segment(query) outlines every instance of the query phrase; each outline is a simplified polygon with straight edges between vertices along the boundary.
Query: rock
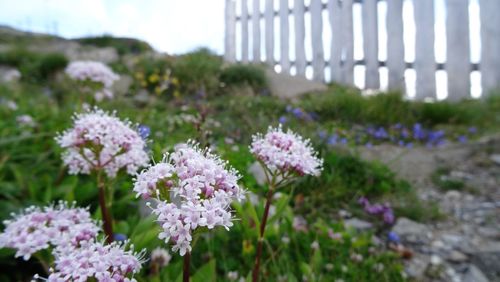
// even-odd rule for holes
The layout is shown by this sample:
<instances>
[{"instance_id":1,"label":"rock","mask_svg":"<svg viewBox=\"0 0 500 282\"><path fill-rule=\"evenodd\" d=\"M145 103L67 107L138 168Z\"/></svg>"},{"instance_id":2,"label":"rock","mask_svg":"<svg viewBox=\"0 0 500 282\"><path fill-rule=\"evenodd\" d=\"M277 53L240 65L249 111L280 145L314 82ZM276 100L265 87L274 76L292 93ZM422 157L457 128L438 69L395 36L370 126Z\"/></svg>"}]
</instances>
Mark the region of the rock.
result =
<instances>
[{"instance_id":1,"label":"rock","mask_svg":"<svg viewBox=\"0 0 500 282\"><path fill-rule=\"evenodd\" d=\"M489 280L481 271L481 270L474 265L471 265L466 273L463 278L463 281L466 282L489 282Z\"/></svg>"},{"instance_id":2,"label":"rock","mask_svg":"<svg viewBox=\"0 0 500 282\"><path fill-rule=\"evenodd\" d=\"M1 67L0 65L0 83L13 83L18 82L21 77L21 73L15 68L7 67Z\"/></svg>"},{"instance_id":3,"label":"rock","mask_svg":"<svg viewBox=\"0 0 500 282\"><path fill-rule=\"evenodd\" d=\"M500 154L493 154L491 155L490 156L490 160L494 162L495 164L500 165Z\"/></svg>"},{"instance_id":4,"label":"rock","mask_svg":"<svg viewBox=\"0 0 500 282\"><path fill-rule=\"evenodd\" d=\"M121 74L119 80L115 81L115 82L113 85L113 92L115 96L122 95L126 94L129 90L133 82L132 78L128 75L125 75Z\"/></svg>"},{"instance_id":5,"label":"rock","mask_svg":"<svg viewBox=\"0 0 500 282\"><path fill-rule=\"evenodd\" d=\"M452 251L451 251L447 257L447 261L448 260L452 262L457 263L464 262L468 260L468 257L464 254L458 251L454 250Z\"/></svg>"},{"instance_id":6,"label":"rock","mask_svg":"<svg viewBox=\"0 0 500 282\"><path fill-rule=\"evenodd\" d=\"M442 258L436 255L432 255L430 261L430 263L434 265L438 265L442 264L443 261Z\"/></svg>"},{"instance_id":7,"label":"rock","mask_svg":"<svg viewBox=\"0 0 500 282\"><path fill-rule=\"evenodd\" d=\"M350 228L354 229L358 231L364 231L372 228L373 226L371 223L361 220L357 218L352 218L344 221L344 224L346 228Z\"/></svg>"},{"instance_id":8,"label":"rock","mask_svg":"<svg viewBox=\"0 0 500 282\"><path fill-rule=\"evenodd\" d=\"M473 253L471 256L471 261L477 268L481 270L481 273L488 277L494 281L500 281L500 263L499 265L500 257L500 252L496 252L492 251Z\"/></svg>"},{"instance_id":9,"label":"rock","mask_svg":"<svg viewBox=\"0 0 500 282\"><path fill-rule=\"evenodd\" d=\"M397 233L404 240L411 242L423 241L427 240L430 236L430 229L426 225L418 223L406 218L399 218L396 223L392 229L392 231Z\"/></svg>"},{"instance_id":10,"label":"rock","mask_svg":"<svg viewBox=\"0 0 500 282\"><path fill-rule=\"evenodd\" d=\"M417 281L424 281L423 277L427 268L429 264L430 258L427 256L419 254L415 256L405 264L405 272L409 277L414 279Z\"/></svg>"},{"instance_id":11,"label":"rock","mask_svg":"<svg viewBox=\"0 0 500 282\"><path fill-rule=\"evenodd\" d=\"M325 84L308 80L305 78L297 76L293 76L286 74L279 74L273 71L274 70L266 69L266 74L270 89L272 95L281 98L285 98L290 99L297 98L305 94L313 92L319 92L326 91L327 87Z\"/></svg>"}]
</instances>

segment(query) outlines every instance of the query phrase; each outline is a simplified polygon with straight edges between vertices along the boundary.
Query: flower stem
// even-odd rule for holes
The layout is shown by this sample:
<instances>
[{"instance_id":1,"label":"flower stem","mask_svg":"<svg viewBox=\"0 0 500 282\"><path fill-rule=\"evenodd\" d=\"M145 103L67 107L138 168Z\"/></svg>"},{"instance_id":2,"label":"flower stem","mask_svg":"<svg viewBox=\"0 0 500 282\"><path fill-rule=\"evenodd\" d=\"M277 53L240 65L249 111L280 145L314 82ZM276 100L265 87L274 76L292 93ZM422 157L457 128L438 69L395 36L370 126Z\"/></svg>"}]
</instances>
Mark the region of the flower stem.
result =
<instances>
[{"instance_id":1,"label":"flower stem","mask_svg":"<svg viewBox=\"0 0 500 282\"><path fill-rule=\"evenodd\" d=\"M113 240L112 217L110 213L106 204L106 193L105 189L106 189L104 182L102 179L101 172L98 172L97 177L98 186L99 194L99 203L102 215L103 222L103 226L106 237L106 242L110 244Z\"/></svg>"},{"instance_id":2,"label":"flower stem","mask_svg":"<svg viewBox=\"0 0 500 282\"><path fill-rule=\"evenodd\" d=\"M189 251L184 255L183 266L183 282L189 282L190 278L190 258L191 256Z\"/></svg>"},{"instance_id":3,"label":"flower stem","mask_svg":"<svg viewBox=\"0 0 500 282\"><path fill-rule=\"evenodd\" d=\"M265 208L260 228L260 234L258 242L257 250L254 268L253 271L252 280L253 282L257 282L259 278L260 259L261 259L263 243L264 239L264 234L268 216L274 190L273 187L275 185L270 185L270 187L267 196Z\"/></svg>"}]
</instances>

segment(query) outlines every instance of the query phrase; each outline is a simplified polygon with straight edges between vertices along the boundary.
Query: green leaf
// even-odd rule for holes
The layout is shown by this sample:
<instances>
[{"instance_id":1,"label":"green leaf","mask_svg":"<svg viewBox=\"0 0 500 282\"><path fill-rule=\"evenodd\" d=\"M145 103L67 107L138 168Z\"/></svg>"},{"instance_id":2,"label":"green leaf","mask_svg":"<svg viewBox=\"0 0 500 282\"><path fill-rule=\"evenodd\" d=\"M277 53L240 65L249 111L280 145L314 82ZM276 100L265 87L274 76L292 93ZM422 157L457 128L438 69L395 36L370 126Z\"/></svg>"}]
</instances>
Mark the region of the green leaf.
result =
<instances>
[{"instance_id":1,"label":"green leaf","mask_svg":"<svg viewBox=\"0 0 500 282\"><path fill-rule=\"evenodd\" d=\"M198 270L191 278L191 282L211 282L216 281L216 260L212 259Z\"/></svg>"}]
</instances>

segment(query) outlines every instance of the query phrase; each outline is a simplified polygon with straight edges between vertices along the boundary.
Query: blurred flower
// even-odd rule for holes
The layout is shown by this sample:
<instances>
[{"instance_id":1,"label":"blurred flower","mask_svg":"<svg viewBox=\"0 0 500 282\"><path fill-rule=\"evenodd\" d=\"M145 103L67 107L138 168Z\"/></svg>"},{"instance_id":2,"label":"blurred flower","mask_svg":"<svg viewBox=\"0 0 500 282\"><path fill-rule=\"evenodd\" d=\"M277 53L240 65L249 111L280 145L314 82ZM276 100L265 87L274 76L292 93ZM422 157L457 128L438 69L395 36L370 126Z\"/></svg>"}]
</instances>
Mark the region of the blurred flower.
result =
<instances>
[{"instance_id":1,"label":"blurred flower","mask_svg":"<svg viewBox=\"0 0 500 282\"><path fill-rule=\"evenodd\" d=\"M113 237L114 237L114 241L123 241L127 240L127 236L124 234L119 233L115 233Z\"/></svg>"},{"instance_id":2,"label":"blurred flower","mask_svg":"<svg viewBox=\"0 0 500 282\"><path fill-rule=\"evenodd\" d=\"M161 268L166 267L169 263L172 257L171 256L167 250L163 248L157 247L151 253L151 263L154 264L158 265L160 269Z\"/></svg>"},{"instance_id":3,"label":"blurred flower","mask_svg":"<svg viewBox=\"0 0 500 282\"><path fill-rule=\"evenodd\" d=\"M294 216L293 220L293 224L292 225L294 230L297 231L307 232L308 228L307 227L307 221L301 216Z\"/></svg>"},{"instance_id":4,"label":"blurred flower","mask_svg":"<svg viewBox=\"0 0 500 282\"><path fill-rule=\"evenodd\" d=\"M7 108L14 111L18 109L18 106L14 101L10 100L6 102L6 104Z\"/></svg>"},{"instance_id":5,"label":"blurred flower","mask_svg":"<svg viewBox=\"0 0 500 282\"><path fill-rule=\"evenodd\" d=\"M396 232L390 231L392 232L389 232L387 236L388 236L388 240L393 243L398 243L400 242L400 238L398 234Z\"/></svg>"},{"instance_id":6,"label":"blurred flower","mask_svg":"<svg viewBox=\"0 0 500 282\"><path fill-rule=\"evenodd\" d=\"M239 277L239 273L236 271L231 271L227 273L227 277L229 281L236 281Z\"/></svg>"},{"instance_id":7,"label":"blurred flower","mask_svg":"<svg viewBox=\"0 0 500 282\"><path fill-rule=\"evenodd\" d=\"M319 241L313 241L311 244L311 249L316 250L318 250L320 246L318 242Z\"/></svg>"},{"instance_id":8,"label":"blurred flower","mask_svg":"<svg viewBox=\"0 0 500 282\"><path fill-rule=\"evenodd\" d=\"M328 234L329 238L333 240L338 241L342 240L342 234L337 232L334 232L332 228L328 229Z\"/></svg>"},{"instance_id":9,"label":"blurred flower","mask_svg":"<svg viewBox=\"0 0 500 282\"><path fill-rule=\"evenodd\" d=\"M457 138L458 142L462 143L463 144L467 143L468 139L465 135L462 135Z\"/></svg>"},{"instance_id":10,"label":"blurred flower","mask_svg":"<svg viewBox=\"0 0 500 282\"><path fill-rule=\"evenodd\" d=\"M287 117L283 116L280 116L279 121L280 124L285 124L287 121L288 120Z\"/></svg>"},{"instance_id":11,"label":"blurred flower","mask_svg":"<svg viewBox=\"0 0 500 282\"><path fill-rule=\"evenodd\" d=\"M470 127L469 126L468 131L470 134L474 134L477 133L477 128L475 127Z\"/></svg>"},{"instance_id":12,"label":"blurred flower","mask_svg":"<svg viewBox=\"0 0 500 282\"><path fill-rule=\"evenodd\" d=\"M141 125L138 126L138 132L142 139L146 140L150 135L151 131L150 127L149 127L146 125L141 124Z\"/></svg>"},{"instance_id":13,"label":"blurred flower","mask_svg":"<svg viewBox=\"0 0 500 282\"><path fill-rule=\"evenodd\" d=\"M325 268L328 272L329 271L333 270L334 266L332 263L329 263L325 264Z\"/></svg>"},{"instance_id":14,"label":"blurred flower","mask_svg":"<svg viewBox=\"0 0 500 282\"><path fill-rule=\"evenodd\" d=\"M356 253L352 253L350 257L352 261L357 262L362 262L363 260L363 256L360 254Z\"/></svg>"},{"instance_id":15,"label":"blurred flower","mask_svg":"<svg viewBox=\"0 0 500 282\"><path fill-rule=\"evenodd\" d=\"M289 244L290 242L290 238L286 236L283 236L281 240L284 244Z\"/></svg>"},{"instance_id":16,"label":"blurred flower","mask_svg":"<svg viewBox=\"0 0 500 282\"><path fill-rule=\"evenodd\" d=\"M70 63L67 67L65 71L68 76L72 79L84 83L90 82L93 83L98 83L102 87L95 92L95 100L100 101L104 98L113 98L113 93L111 92L111 88L114 82L119 79L119 76L112 71L108 66L100 62L94 61L75 61Z\"/></svg>"},{"instance_id":17,"label":"blurred flower","mask_svg":"<svg viewBox=\"0 0 500 282\"><path fill-rule=\"evenodd\" d=\"M35 127L36 125L36 124L33 118L29 115L21 115L16 117L16 121L19 125L24 126L31 127Z\"/></svg>"}]
</instances>

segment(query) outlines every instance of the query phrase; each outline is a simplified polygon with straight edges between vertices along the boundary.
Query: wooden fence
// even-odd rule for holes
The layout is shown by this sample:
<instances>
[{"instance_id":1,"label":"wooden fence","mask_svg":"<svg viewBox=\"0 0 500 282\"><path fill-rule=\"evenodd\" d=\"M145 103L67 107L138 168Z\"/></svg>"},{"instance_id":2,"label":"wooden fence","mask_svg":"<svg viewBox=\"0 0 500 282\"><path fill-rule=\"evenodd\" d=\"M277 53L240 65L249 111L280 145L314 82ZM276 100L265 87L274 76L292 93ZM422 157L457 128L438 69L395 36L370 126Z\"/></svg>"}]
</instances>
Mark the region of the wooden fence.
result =
<instances>
[{"instance_id":1,"label":"wooden fence","mask_svg":"<svg viewBox=\"0 0 500 282\"><path fill-rule=\"evenodd\" d=\"M303 0L284 0L226 0L225 17L226 24L225 37L225 59L230 62L236 62L237 45L241 49L238 61L246 63L251 61L255 63L265 62L272 66L279 66L282 72L289 73L293 67L293 75L305 76L307 66L312 68L312 79L319 81L331 81L347 85L354 85L354 67L362 64L365 68L365 89L380 89L380 67L387 68L387 88L405 90L405 71L412 68L415 72L415 99L436 98L436 71L443 70L447 73L448 100L459 100L471 96L471 71L480 71L483 97L500 86L500 0L477 0L480 8L480 62L473 64L470 58L469 0L445 0L446 10L446 63L437 63L435 57L435 4L433 0L309 0L307 6ZM415 31L415 54L413 63L405 61L405 52L403 20L403 2L412 2ZM364 58L360 60L354 60L354 46L361 43L355 42L353 16L353 5L361 5L362 46ZM379 61L379 36L378 17L385 17L387 40L385 47L387 51L387 60ZM324 25L328 25L331 32L330 50L324 50ZM275 19L279 21L279 50L275 50ZM383 16L378 12L377 5L385 1L386 12ZM312 49L312 60L306 60L306 47ZM290 60L291 44L294 44L294 60ZM310 30L306 30L306 13L310 22ZM329 77L325 77L325 68L329 68ZM324 21L322 15L326 11L328 20ZM295 34L290 38L290 26ZM306 43L306 31L311 41ZM250 3L253 10L247 9ZM293 27L289 24L293 18ZM236 9L236 1L240 9ZM236 42L237 37L242 40Z\"/></svg>"}]
</instances>

